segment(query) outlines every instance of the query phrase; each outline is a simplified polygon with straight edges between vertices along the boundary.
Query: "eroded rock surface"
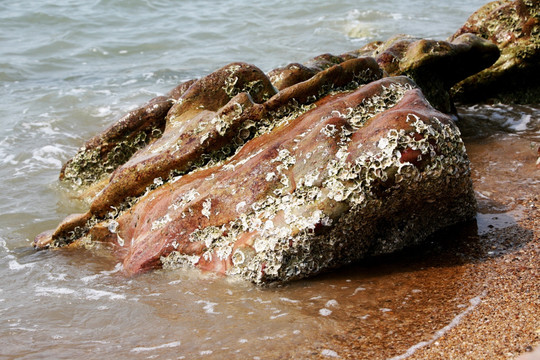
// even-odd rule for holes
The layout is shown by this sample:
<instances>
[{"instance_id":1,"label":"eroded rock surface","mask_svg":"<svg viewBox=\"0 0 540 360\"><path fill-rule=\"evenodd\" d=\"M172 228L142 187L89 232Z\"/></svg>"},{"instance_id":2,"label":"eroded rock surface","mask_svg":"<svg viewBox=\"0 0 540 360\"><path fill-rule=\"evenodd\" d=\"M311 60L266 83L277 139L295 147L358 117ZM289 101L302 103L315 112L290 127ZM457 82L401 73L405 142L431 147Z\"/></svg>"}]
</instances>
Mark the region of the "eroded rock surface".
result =
<instances>
[{"instance_id":1,"label":"eroded rock surface","mask_svg":"<svg viewBox=\"0 0 540 360\"><path fill-rule=\"evenodd\" d=\"M155 267L194 266L198 268L241 277L259 283L297 279L371 255L387 253L422 240L440 228L472 218L475 214L475 203L469 173L469 164L459 132L447 116L431 107L413 81L404 77L381 78L383 73L374 59L351 56L313 70L314 74L299 82L294 81L277 93L266 75L251 65L237 63L227 66L179 91L178 98L170 108L165 116L158 115L147 121L139 117L143 130L160 125L161 136L151 139L103 180L103 189L93 200L87 213L69 216L54 230L40 235L35 239L38 247L108 243L128 273L133 274ZM105 137L99 136L96 143L107 149ZM321 64L337 59L324 57ZM152 102L143 109L155 109Z\"/></svg>"},{"instance_id":2,"label":"eroded rock surface","mask_svg":"<svg viewBox=\"0 0 540 360\"><path fill-rule=\"evenodd\" d=\"M329 54L324 54L316 57L303 64L294 63L282 68L275 69L268 74L275 87L280 90L286 87L308 79L316 73L334 65L353 58L369 56L374 58L387 76L397 76L404 75L412 78L421 89L432 106L445 113L455 113L454 105L450 95L450 90L454 85L472 75L490 66L498 59L500 52L496 45L489 41L473 34L464 33L448 41L432 40L417 38L406 35L398 35L384 42L380 41L372 42L357 50L336 56Z\"/></svg>"},{"instance_id":3,"label":"eroded rock surface","mask_svg":"<svg viewBox=\"0 0 540 360\"><path fill-rule=\"evenodd\" d=\"M405 35L398 35L384 42L377 42L371 43L353 53L365 56L373 56L384 71L391 76L405 75L411 77L419 86L430 103L437 109L446 113L455 113L454 106L449 91L458 82L492 65L500 55L497 47L489 41L475 35L465 33L460 36L456 36L452 41L442 41L416 38Z\"/></svg>"},{"instance_id":4,"label":"eroded rock surface","mask_svg":"<svg viewBox=\"0 0 540 360\"><path fill-rule=\"evenodd\" d=\"M525 103L540 103L540 86L538 80L540 76L540 2L536 0L517 0L511 1L505 0L490 2L484 6L472 15L462 27L448 40L453 41L465 33L471 33L488 40L497 45L501 52L500 58L490 67L466 79L455 86L453 90L453 95L458 102L472 103L493 98L506 102Z\"/></svg>"},{"instance_id":5,"label":"eroded rock surface","mask_svg":"<svg viewBox=\"0 0 540 360\"><path fill-rule=\"evenodd\" d=\"M191 80L181 84L164 96L156 97L141 107L129 112L106 130L87 141L77 154L64 165L60 174L60 179L65 180L79 186L88 186L98 183L106 177L120 165L126 162L135 152L161 136L164 128L166 115L176 101L196 80Z\"/></svg>"}]
</instances>

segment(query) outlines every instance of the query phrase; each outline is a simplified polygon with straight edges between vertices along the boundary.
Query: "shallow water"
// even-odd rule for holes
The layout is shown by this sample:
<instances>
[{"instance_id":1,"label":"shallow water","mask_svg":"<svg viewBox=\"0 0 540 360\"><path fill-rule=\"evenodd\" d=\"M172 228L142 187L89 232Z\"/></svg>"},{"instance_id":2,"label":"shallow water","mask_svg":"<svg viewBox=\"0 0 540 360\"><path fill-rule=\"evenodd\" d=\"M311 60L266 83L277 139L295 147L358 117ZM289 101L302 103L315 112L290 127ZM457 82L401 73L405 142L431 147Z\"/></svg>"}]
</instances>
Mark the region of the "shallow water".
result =
<instances>
[{"instance_id":1,"label":"shallow water","mask_svg":"<svg viewBox=\"0 0 540 360\"><path fill-rule=\"evenodd\" d=\"M520 201L540 191L540 178L535 163L540 142L540 107L490 105L459 108L463 119L459 122L469 151L479 206L478 221L436 234L423 249L415 249L281 287L263 289L192 271L158 271L130 279L120 276L117 264L105 254L65 251L33 251L30 240L41 231L55 227L65 215L81 210L81 206L57 180L59 169L84 141L132 108L169 90L183 80L200 77L232 61L249 61L266 71L293 61L301 62L324 52L342 53L398 33L445 39L484 1L392 1L384 3L371 1L302 2L268 1L259 6L246 1L231 2L217 1L184 2L139 0L131 1L96 0L83 3L65 0L1 3L0 12L0 186L0 357L25 359L46 358L170 358L247 359L362 357L375 359L406 358L420 347L433 342L481 301L483 291L471 281L466 265L512 248L486 243L498 231L514 226L524 211ZM523 242L531 235L523 230Z\"/></svg>"}]
</instances>

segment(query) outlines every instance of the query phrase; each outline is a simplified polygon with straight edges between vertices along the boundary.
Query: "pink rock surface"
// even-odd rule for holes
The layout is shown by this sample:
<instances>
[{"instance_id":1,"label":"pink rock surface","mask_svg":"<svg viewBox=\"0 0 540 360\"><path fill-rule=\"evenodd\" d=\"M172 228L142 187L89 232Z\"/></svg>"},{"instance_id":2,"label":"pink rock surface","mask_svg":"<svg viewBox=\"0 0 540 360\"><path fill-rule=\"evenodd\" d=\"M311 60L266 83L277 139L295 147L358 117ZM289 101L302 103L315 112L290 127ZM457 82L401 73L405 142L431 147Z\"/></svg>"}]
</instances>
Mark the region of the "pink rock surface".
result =
<instances>
[{"instance_id":1,"label":"pink rock surface","mask_svg":"<svg viewBox=\"0 0 540 360\"><path fill-rule=\"evenodd\" d=\"M381 75L374 59L360 58L346 61L322 71L305 81L286 88L265 101L263 96L256 102L245 91L230 95L213 107L200 108L197 101L185 108L180 100L169 112L163 137L139 151L124 165L116 170L104 191L95 198L88 213L67 217L55 231L43 234L36 239L37 246L110 243L128 275L158 267L194 266L203 270L242 277L258 284L301 278L372 255L388 253L420 241L443 227L472 218L475 214L475 204L469 173L469 164L459 132L449 117L433 109L411 79L399 77L370 81ZM175 143L168 141L168 131L173 139L192 139L193 149L203 154L209 151L205 141L211 138L215 150L226 144L220 138L234 139L247 122L256 129L231 157L215 160L196 170L179 175L169 172L184 163L169 155ZM220 124L232 111L235 115L230 118L224 132L214 127L208 130L208 124ZM163 162L146 161L154 154L165 154ZM115 188L115 180L127 171L127 180ZM178 117L183 119L179 127L173 123ZM359 82L370 83L359 87ZM183 96L189 97L190 89Z\"/></svg>"}]
</instances>

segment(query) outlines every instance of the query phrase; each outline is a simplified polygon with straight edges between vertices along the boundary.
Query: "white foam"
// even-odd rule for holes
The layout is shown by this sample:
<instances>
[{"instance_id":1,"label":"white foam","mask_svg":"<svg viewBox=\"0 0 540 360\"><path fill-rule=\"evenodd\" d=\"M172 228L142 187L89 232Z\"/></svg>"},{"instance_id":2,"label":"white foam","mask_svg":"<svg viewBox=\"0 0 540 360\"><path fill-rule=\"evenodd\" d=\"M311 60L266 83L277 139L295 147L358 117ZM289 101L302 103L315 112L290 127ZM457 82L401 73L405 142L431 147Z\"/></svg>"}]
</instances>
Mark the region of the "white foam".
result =
<instances>
[{"instance_id":1,"label":"white foam","mask_svg":"<svg viewBox=\"0 0 540 360\"><path fill-rule=\"evenodd\" d=\"M85 297L90 300L98 300L102 298L103 297L107 297L111 300L122 300L126 298L126 296L122 294L118 294L111 292L102 290L90 289L84 289L84 293L88 296Z\"/></svg>"},{"instance_id":2,"label":"white foam","mask_svg":"<svg viewBox=\"0 0 540 360\"><path fill-rule=\"evenodd\" d=\"M77 291L67 288L52 287L48 287L36 286L36 296L41 296L62 295L70 295L77 294Z\"/></svg>"},{"instance_id":3,"label":"white foam","mask_svg":"<svg viewBox=\"0 0 540 360\"><path fill-rule=\"evenodd\" d=\"M325 305L327 307L336 307L338 306L338 302L336 300L332 299L328 301L327 302Z\"/></svg>"},{"instance_id":4,"label":"white foam","mask_svg":"<svg viewBox=\"0 0 540 360\"><path fill-rule=\"evenodd\" d=\"M329 357L341 357L335 351L327 349L323 349L321 352L321 355Z\"/></svg>"},{"instance_id":5,"label":"white foam","mask_svg":"<svg viewBox=\"0 0 540 360\"><path fill-rule=\"evenodd\" d=\"M284 302L293 303L297 303L301 302L299 300L295 300L284 297L281 297L280 300Z\"/></svg>"},{"instance_id":6,"label":"white foam","mask_svg":"<svg viewBox=\"0 0 540 360\"><path fill-rule=\"evenodd\" d=\"M16 260L10 260L9 263L9 269L15 271L19 271L27 268L31 268L35 265L33 264L35 263L21 264Z\"/></svg>"},{"instance_id":7,"label":"white foam","mask_svg":"<svg viewBox=\"0 0 540 360\"><path fill-rule=\"evenodd\" d=\"M9 248L8 250L6 242L4 239L0 238L0 248L4 250L5 252L9 252Z\"/></svg>"},{"instance_id":8,"label":"white foam","mask_svg":"<svg viewBox=\"0 0 540 360\"><path fill-rule=\"evenodd\" d=\"M181 341L177 341L169 343L168 343L152 347L137 347L130 350L131 352L135 352L135 353L152 351L165 348L170 348L177 347L181 345Z\"/></svg>"},{"instance_id":9,"label":"white foam","mask_svg":"<svg viewBox=\"0 0 540 360\"><path fill-rule=\"evenodd\" d=\"M95 275L85 276L87 277L82 277L80 280L86 284L95 279L101 276L100 274L93 274Z\"/></svg>"},{"instance_id":10,"label":"white foam","mask_svg":"<svg viewBox=\"0 0 540 360\"><path fill-rule=\"evenodd\" d=\"M357 293L361 291L365 291L367 289L363 287L359 287L357 288L356 288L351 296L353 296L357 294Z\"/></svg>"},{"instance_id":11,"label":"white foam","mask_svg":"<svg viewBox=\"0 0 540 360\"><path fill-rule=\"evenodd\" d=\"M123 86L130 85L138 82L137 81L136 79L131 79L129 80L128 80L121 84Z\"/></svg>"},{"instance_id":12,"label":"white foam","mask_svg":"<svg viewBox=\"0 0 540 360\"><path fill-rule=\"evenodd\" d=\"M47 135L58 135L62 134L57 130L59 129L54 129L51 123L49 122L43 121L41 122L23 123L22 126L25 130L26 129L34 131L35 128L38 128L38 132ZM39 116L42 118L48 118L51 116L47 113L44 113Z\"/></svg>"},{"instance_id":13,"label":"white foam","mask_svg":"<svg viewBox=\"0 0 540 360\"><path fill-rule=\"evenodd\" d=\"M522 115L519 119L509 119L503 124L507 126L511 129L517 131L525 131L528 129L528 125L531 121L532 117L530 114L524 114L526 115Z\"/></svg>"},{"instance_id":14,"label":"white foam","mask_svg":"<svg viewBox=\"0 0 540 360\"><path fill-rule=\"evenodd\" d=\"M81 278L80 280L86 284L87 284L91 281L103 276L111 275L120 271L124 268L123 267L122 263L117 263L113 269L111 270L104 270L97 274L86 276Z\"/></svg>"},{"instance_id":15,"label":"white foam","mask_svg":"<svg viewBox=\"0 0 540 360\"><path fill-rule=\"evenodd\" d=\"M323 308L319 310L319 314L323 316L328 316L332 314L332 310L325 308Z\"/></svg>"},{"instance_id":16,"label":"white foam","mask_svg":"<svg viewBox=\"0 0 540 360\"><path fill-rule=\"evenodd\" d=\"M81 95L86 93L87 91L86 89L80 88L71 88L65 93L68 95L80 96Z\"/></svg>"},{"instance_id":17,"label":"white foam","mask_svg":"<svg viewBox=\"0 0 540 360\"><path fill-rule=\"evenodd\" d=\"M52 273L48 273L47 276L48 279L54 281L66 281L67 274L65 273L56 274Z\"/></svg>"},{"instance_id":18,"label":"white foam","mask_svg":"<svg viewBox=\"0 0 540 360\"><path fill-rule=\"evenodd\" d=\"M486 294L484 293L481 295L473 298L468 302L470 303L469 307L452 319L450 323L435 333L430 340L420 342L414 345L407 350L404 354L394 357L388 360L402 360L407 358L411 356L419 349L432 344L433 343L453 328L458 325L461 320L465 316L475 308L481 303L481 298Z\"/></svg>"},{"instance_id":19,"label":"white foam","mask_svg":"<svg viewBox=\"0 0 540 360\"><path fill-rule=\"evenodd\" d=\"M123 264L118 262L112 270L106 270L99 272L104 275L110 275L119 272L123 270Z\"/></svg>"},{"instance_id":20,"label":"white foam","mask_svg":"<svg viewBox=\"0 0 540 360\"><path fill-rule=\"evenodd\" d=\"M17 161L13 159L15 159L15 155L13 154L5 154L4 152L0 151L0 156L1 160L0 161L5 164L16 165L20 162Z\"/></svg>"},{"instance_id":21,"label":"white foam","mask_svg":"<svg viewBox=\"0 0 540 360\"><path fill-rule=\"evenodd\" d=\"M215 306L219 304L208 301L204 300L199 300L198 299L197 304L205 304L203 307L206 313L211 314L221 314L220 312L216 312L215 310Z\"/></svg>"},{"instance_id":22,"label":"white foam","mask_svg":"<svg viewBox=\"0 0 540 360\"><path fill-rule=\"evenodd\" d=\"M32 158L45 164L50 165L56 168L60 168L62 166L62 162L59 158L66 153L66 151L57 146L47 145L39 149L34 150L32 154Z\"/></svg>"},{"instance_id":23,"label":"white foam","mask_svg":"<svg viewBox=\"0 0 540 360\"><path fill-rule=\"evenodd\" d=\"M112 114L113 112L110 106L103 106L97 108L95 114L94 112L93 116L98 117L106 117Z\"/></svg>"},{"instance_id":24,"label":"white foam","mask_svg":"<svg viewBox=\"0 0 540 360\"><path fill-rule=\"evenodd\" d=\"M272 320L278 318L288 315L288 313L281 313L277 315L270 316L270 320L271 318Z\"/></svg>"}]
</instances>

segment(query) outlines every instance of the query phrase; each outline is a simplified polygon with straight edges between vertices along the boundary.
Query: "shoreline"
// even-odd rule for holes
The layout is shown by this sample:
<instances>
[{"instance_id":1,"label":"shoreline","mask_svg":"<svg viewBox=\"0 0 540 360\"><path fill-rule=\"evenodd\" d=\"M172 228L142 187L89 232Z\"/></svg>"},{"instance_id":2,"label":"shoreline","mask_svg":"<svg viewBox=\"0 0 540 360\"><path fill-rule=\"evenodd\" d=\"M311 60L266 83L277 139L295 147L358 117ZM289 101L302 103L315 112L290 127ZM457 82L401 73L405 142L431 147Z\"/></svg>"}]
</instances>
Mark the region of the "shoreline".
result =
<instances>
[{"instance_id":1,"label":"shoreline","mask_svg":"<svg viewBox=\"0 0 540 360\"><path fill-rule=\"evenodd\" d=\"M433 359L437 358L458 359L478 359L482 358L497 359L505 359L514 358L523 353L530 352L540 344L540 308L539 304L540 288L538 281L540 277L540 242L539 237L540 219L538 198L532 196L521 204L526 209L523 218L517 220L517 225L487 235L485 240L498 242L515 241L514 247L499 256L488 258L481 262L470 264L468 271L472 279L477 280L485 293L477 307L463 318L458 325L451 329L432 344L421 349L409 359ZM522 234L519 230L529 232L532 240L520 243L519 239Z\"/></svg>"}]
</instances>

